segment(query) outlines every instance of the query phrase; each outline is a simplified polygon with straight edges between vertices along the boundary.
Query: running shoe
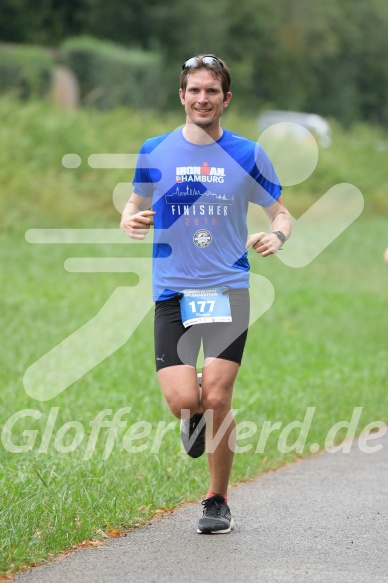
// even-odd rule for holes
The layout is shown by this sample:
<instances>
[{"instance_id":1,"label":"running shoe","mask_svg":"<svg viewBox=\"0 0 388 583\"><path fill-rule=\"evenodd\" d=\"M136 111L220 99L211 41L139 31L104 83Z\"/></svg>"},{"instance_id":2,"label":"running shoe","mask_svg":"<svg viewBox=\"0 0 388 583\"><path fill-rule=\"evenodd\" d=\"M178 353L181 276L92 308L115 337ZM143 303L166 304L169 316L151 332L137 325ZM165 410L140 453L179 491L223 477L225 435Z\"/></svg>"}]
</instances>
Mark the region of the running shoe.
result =
<instances>
[{"instance_id":1,"label":"running shoe","mask_svg":"<svg viewBox=\"0 0 388 583\"><path fill-rule=\"evenodd\" d=\"M203 514L198 523L197 533L204 534L222 534L229 533L234 527L234 523L229 506L225 501L223 496L217 494L201 502L204 507Z\"/></svg>"},{"instance_id":2,"label":"running shoe","mask_svg":"<svg viewBox=\"0 0 388 583\"><path fill-rule=\"evenodd\" d=\"M205 434L206 426L204 414L196 414L189 419L182 419L180 426L180 435L185 450L188 455L193 458L198 458L205 452Z\"/></svg>"},{"instance_id":3,"label":"running shoe","mask_svg":"<svg viewBox=\"0 0 388 583\"><path fill-rule=\"evenodd\" d=\"M186 453L193 458L197 458L204 454L205 448L205 436L206 426L205 419L203 414L195 414L191 419L181 420L180 431L181 439ZM199 387L202 387L202 373L197 373L197 378Z\"/></svg>"}]
</instances>

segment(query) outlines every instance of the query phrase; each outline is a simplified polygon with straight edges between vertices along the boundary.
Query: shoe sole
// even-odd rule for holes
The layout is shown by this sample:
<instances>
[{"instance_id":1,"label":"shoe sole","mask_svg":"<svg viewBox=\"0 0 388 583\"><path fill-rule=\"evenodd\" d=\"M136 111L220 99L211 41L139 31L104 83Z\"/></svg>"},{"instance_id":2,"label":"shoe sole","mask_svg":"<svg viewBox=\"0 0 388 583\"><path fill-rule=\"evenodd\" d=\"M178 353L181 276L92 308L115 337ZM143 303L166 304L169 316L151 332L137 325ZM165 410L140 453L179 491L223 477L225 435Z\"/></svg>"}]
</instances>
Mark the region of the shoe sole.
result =
<instances>
[{"instance_id":1,"label":"shoe sole","mask_svg":"<svg viewBox=\"0 0 388 583\"><path fill-rule=\"evenodd\" d=\"M199 453L194 454L190 451L191 452L186 452L188 456L192 458L193 459L197 459L203 455L205 451L205 449Z\"/></svg>"},{"instance_id":2,"label":"shoe sole","mask_svg":"<svg viewBox=\"0 0 388 583\"><path fill-rule=\"evenodd\" d=\"M206 528L202 530L198 528L197 531L198 534L226 534L231 532L231 530L233 530L235 525L234 522L233 518L232 517L231 522L229 528L222 530L214 530L206 529Z\"/></svg>"}]
</instances>

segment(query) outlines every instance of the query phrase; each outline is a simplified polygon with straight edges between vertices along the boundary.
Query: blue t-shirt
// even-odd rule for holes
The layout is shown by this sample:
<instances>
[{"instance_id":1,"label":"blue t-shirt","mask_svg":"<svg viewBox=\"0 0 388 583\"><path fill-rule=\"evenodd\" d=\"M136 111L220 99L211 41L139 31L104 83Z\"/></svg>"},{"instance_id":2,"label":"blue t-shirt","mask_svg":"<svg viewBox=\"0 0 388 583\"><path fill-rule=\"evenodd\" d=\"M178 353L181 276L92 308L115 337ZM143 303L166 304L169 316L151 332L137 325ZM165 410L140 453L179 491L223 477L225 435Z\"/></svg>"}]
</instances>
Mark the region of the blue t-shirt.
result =
<instances>
[{"instance_id":1,"label":"blue t-shirt","mask_svg":"<svg viewBox=\"0 0 388 583\"><path fill-rule=\"evenodd\" d=\"M245 247L248 234L246 221L249 201L265 207L274 203L281 193L281 186L269 159L259 144L226 130L218 141L204 145L197 145L186 141L180 128L170 133L147 140L142 147L139 155L133 183L135 194L146 197L152 197L152 208L156 213L154 219L153 280L153 299L157 301L171 298L184 289L224 286L231 288L249 288L249 264Z\"/></svg>"}]
</instances>

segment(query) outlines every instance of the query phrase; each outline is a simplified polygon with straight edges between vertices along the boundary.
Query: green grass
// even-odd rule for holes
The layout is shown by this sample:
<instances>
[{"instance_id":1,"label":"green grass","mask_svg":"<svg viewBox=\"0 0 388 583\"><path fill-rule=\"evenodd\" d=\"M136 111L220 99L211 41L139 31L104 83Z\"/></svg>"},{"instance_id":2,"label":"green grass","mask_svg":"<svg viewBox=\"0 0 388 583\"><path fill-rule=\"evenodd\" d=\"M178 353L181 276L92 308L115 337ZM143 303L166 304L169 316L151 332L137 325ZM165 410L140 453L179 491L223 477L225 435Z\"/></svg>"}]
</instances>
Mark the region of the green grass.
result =
<instances>
[{"instance_id":1,"label":"green grass","mask_svg":"<svg viewBox=\"0 0 388 583\"><path fill-rule=\"evenodd\" d=\"M208 471L205 457L194 461L181 453L178 426L166 433L158 453L149 453L159 422L174 422L162 399L154 372L151 311L127 343L52 401L40 402L29 397L23 387L23 373L36 360L94 316L117 287L135 284L127 273L69 273L62 267L67 257L127 257L132 250L128 245L31 245L24 240L25 230L42 227L116 227L120 216L112 205L111 194L116 182L129 181L130 171L89 170L85 161L92 152L135 152L145 137L180 125L178 118L159 120L156 114L143 117L122 111L103 114L88 112L59 113L46 105L30 104L22 108L4 100L0 104L3 113L0 184L5 211L0 249L2 264L2 348L0 416L1 427L15 412L31 409L42 413L41 419L19 419L12 432L13 443L21 445L29 438L23 430L37 430L36 440L30 452L11 453L0 443L0 573L14 573L85 540L98 539L111 529L129 529L144 524L158 509L171 508L188 499L199 499L206 492ZM388 421L386 334L388 326L386 299L388 271L381 258L387 243L386 219L371 212L384 207L385 183L371 171L364 214L310 265L302 269L290 269L273 256L264 260L252 255L252 270L270 279L277 293L271 309L251 327L243 363L235 388L234 407L238 409L237 422L250 421L258 425L258 433L239 445L253 444L250 452L236 454L232 477L233 484L308 454L312 442L323 446L328 430L338 421L349 421L355 407L363 407L358 432L370 421ZM335 150L322 152L324 171L309 195L304 184L298 201L298 187L284 191L289 207L299 212L344 175L353 156L337 151L338 170L334 165ZM124 406L132 409L122 417L128 424L119 432L110 457L102 459L109 429L102 428L91 458L83 459L92 428L90 424L101 410L112 409L112 415ZM302 421L308 406L316 408L303 452L282 454L278 449L279 432L291 421ZM124 432L138 420L150 423L151 435L133 443L147 445L144 452L130 454L123 446ZM57 453L63 424L76 421L84 427L84 439L72 453ZM351 137L338 129L338 139L343 148L359 136L359 146L374 168L378 166L369 148L376 134L355 128ZM282 422L281 428L271 434L263 453L254 453L264 421ZM38 453L50 409L58 407L58 415L46 453ZM61 169L60 158L69 151L80 154L84 162L78 170ZM241 133L248 133L248 121L230 116L227 126ZM348 181L360 186L354 177L367 174L361 154ZM71 443L75 430L64 436L63 445ZM296 431L290 435L289 444L298 436Z\"/></svg>"}]
</instances>

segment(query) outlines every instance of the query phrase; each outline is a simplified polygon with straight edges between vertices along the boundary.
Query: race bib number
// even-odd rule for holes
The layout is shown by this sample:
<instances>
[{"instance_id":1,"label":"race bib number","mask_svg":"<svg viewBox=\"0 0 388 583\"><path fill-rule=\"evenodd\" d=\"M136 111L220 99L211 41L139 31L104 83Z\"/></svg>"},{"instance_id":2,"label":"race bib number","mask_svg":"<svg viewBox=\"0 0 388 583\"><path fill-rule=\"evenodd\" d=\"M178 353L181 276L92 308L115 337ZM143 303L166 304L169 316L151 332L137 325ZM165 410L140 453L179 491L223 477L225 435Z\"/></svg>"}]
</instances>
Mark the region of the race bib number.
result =
<instances>
[{"instance_id":1,"label":"race bib number","mask_svg":"<svg viewBox=\"0 0 388 583\"><path fill-rule=\"evenodd\" d=\"M215 322L232 322L231 311L228 292L226 288L213 288L211 289L190 289L184 290L180 302L182 322L185 328L192 325Z\"/></svg>"}]
</instances>

